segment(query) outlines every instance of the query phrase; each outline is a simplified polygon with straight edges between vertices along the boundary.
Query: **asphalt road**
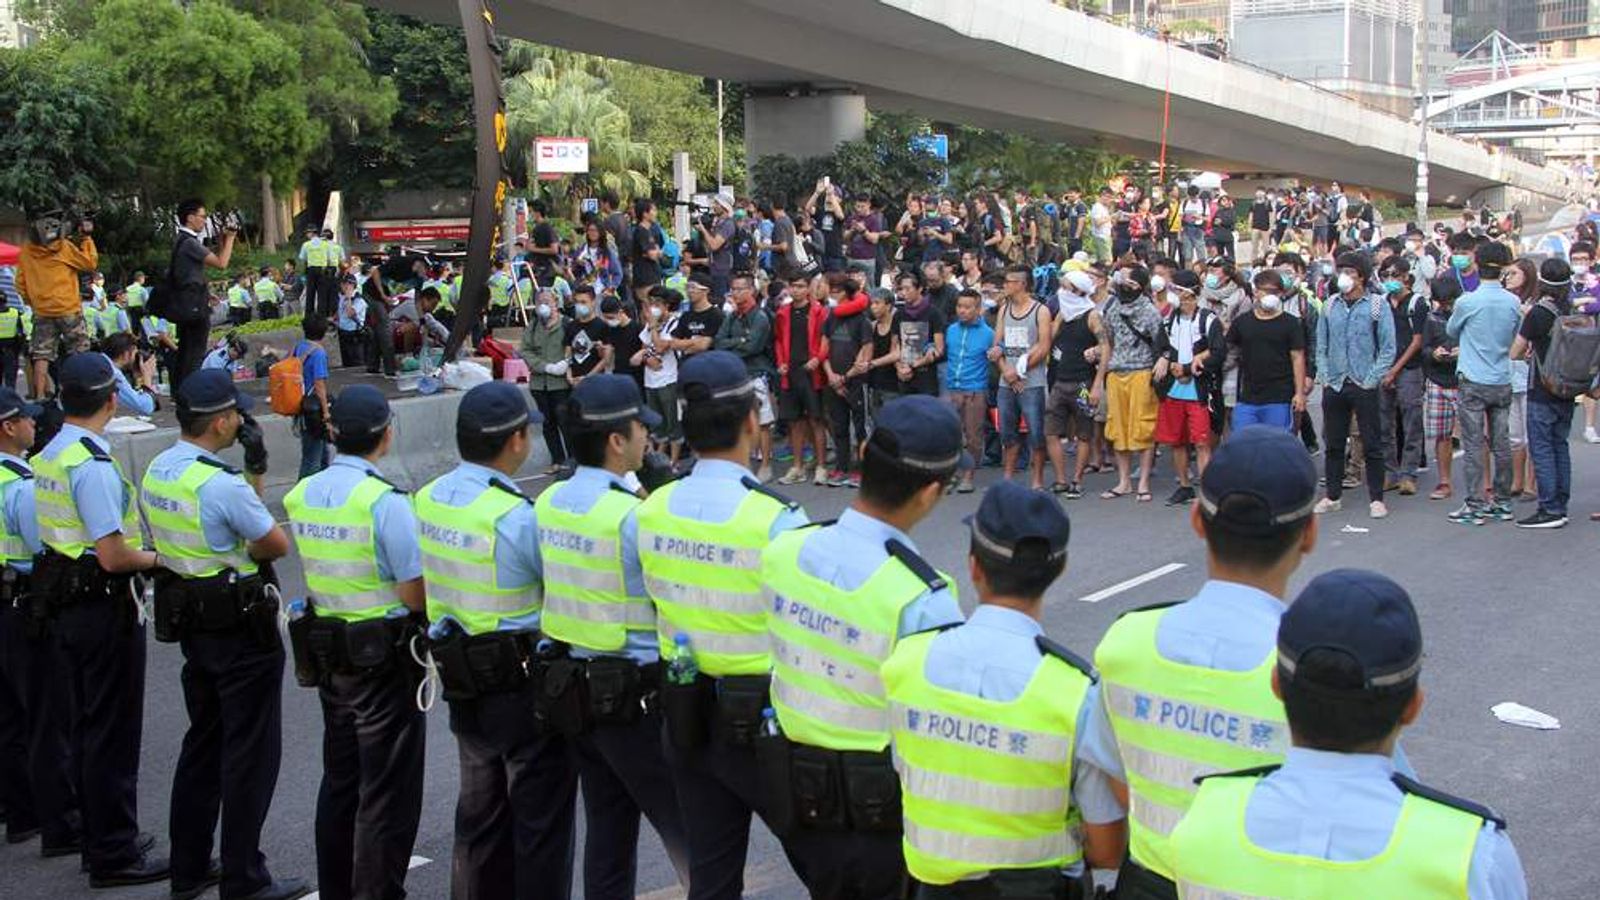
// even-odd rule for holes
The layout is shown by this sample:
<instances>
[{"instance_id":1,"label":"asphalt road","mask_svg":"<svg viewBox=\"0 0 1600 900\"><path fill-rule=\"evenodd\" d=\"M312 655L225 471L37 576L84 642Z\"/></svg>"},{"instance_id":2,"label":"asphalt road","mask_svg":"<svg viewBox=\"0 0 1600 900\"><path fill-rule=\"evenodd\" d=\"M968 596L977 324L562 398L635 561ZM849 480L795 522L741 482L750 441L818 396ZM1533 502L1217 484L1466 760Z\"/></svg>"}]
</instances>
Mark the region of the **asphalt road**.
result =
<instances>
[{"instance_id":1,"label":"asphalt road","mask_svg":"<svg viewBox=\"0 0 1600 900\"><path fill-rule=\"evenodd\" d=\"M1319 571L1348 566L1378 569L1408 587L1422 615L1426 643L1424 715L1404 738L1407 753L1424 782L1492 806L1508 818L1535 897L1577 900L1600 896L1600 860L1593 853L1600 813L1593 799L1600 785L1593 749L1600 743L1592 686L1600 680L1600 657L1593 645L1600 617L1584 573L1600 530L1586 515L1600 508L1600 448L1575 443L1575 521L1564 530L1528 532L1503 523L1473 528L1448 523L1446 503L1392 496L1390 519L1371 522L1364 507L1324 518L1318 547L1296 578L1294 590ZM1068 572L1046 599L1045 622L1052 636L1087 655L1114 617L1129 608L1192 594L1205 577L1204 545L1190 530L1186 513L1161 506L1172 480L1162 460L1154 505L1090 497L1067 504L1074 523ZM315 697L285 676L285 747L277 797L266 825L263 846L275 874L314 878L313 814L320 769L321 721ZM181 659L175 647L151 643L140 803L143 826L165 841L172 769L186 721L177 677ZM417 898L446 898L457 774L454 749L442 708L430 715L425 808L408 887ZM41 860L35 843L0 847L0 898L165 897L166 885L91 893L74 860ZM913 535L924 555L959 580L964 607L975 603L965 571L966 531L960 520L976 508L980 494L950 497ZM761 833L752 841L746 894L762 898L804 897L771 836ZM639 895L658 898L682 896L649 827L641 840ZM1561 718L1560 731L1533 731L1498 723L1488 709L1502 700L1516 700ZM815 518L835 517L853 497L848 490L805 487L792 492ZM288 595L299 591L298 565L282 565ZM1105 475L1090 478L1095 493L1111 484ZM985 469L979 487L998 475ZM1370 531L1344 533L1346 524ZM1424 493L1434 476L1423 474Z\"/></svg>"}]
</instances>

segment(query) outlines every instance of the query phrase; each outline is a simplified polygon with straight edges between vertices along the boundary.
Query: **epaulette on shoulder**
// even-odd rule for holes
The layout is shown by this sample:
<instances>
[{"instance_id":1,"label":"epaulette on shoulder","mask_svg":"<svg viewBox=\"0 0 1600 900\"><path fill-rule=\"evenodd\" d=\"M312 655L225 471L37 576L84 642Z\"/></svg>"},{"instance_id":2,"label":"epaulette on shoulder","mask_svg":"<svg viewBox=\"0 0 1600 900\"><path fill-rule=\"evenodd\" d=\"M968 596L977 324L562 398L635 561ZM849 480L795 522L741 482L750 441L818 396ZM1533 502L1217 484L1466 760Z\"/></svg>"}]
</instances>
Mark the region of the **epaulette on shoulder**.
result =
<instances>
[{"instance_id":1,"label":"epaulette on shoulder","mask_svg":"<svg viewBox=\"0 0 1600 900\"><path fill-rule=\"evenodd\" d=\"M404 495L408 494L409 492L399 487L387 478L380 474L373 472L369 472L368 477L379 481L386 485L392 491L399 494Z\"/></svg>"},{"instance_id":2,"label":"epaulette on shoulder","mask_svg":"<svg viewBox=\"0 0 1600 900\"><path fill-rule=\"evenodd\" d=\"M622 493L635 499L640 499L637 493L618 483L612 482L609 487L610 490Z\"/></svg>"},{"instance_id":3,"label":"epaulette on shoulder","mask_svg":"<svg viewBox=\"0 0 1600 900\"><path fill-rule=\"evenodd\" d=\"M761 494L777 501L791 511L800 510L800 504L778 491L760 482L749 475L741 476L741 484L748 490Z\"/></svg>"},{"instance_id":4,"label":"epaulette on shoulder","mask_svg":"<svg viewBox=\"0 0 1600 900\"><path fill-rule=\"evenodd\" d=\"M532 499L512 485L499 478L492 478L489 482L491 487L515 496L521 499L525 502L531 505L534 501Z\"/></svg>"},{"instance_id":5,"label":"epaulette on shoulder","mask_svg":"<svg viewBox=\"0 0 1600 900\"><path fill-rule=\"evenodd\" d=\"M1169 608L1180 604L1185 601L1179 600L1170 601L1155 603L1127 610L1119 614L1118 619L1135 613L1146 612Z\"/></svg>"},{"instance_id":6,"label":"epaulette on shoulder","mask_svg":"<svg viewBox=\"0 0 1600 900\"><path fill-rule=\"evenodd\" d=\"M79 443L87 450L91 458L104 462L114 462L113 457L88 436L81 437Z\"/></svg>"},{"instance_id":7,"label":"epaulette on shoulder","mask_svg":"<svg viewBox=\"0 0 1600 900\"><path fill-rule=\"evenodd\" d=\"M1392 782L1405 793L1423 798L1479 817L1503 830L1507 827L1506 821L1490 808L1484 805L1443 792L1420 783L1396 771L1392 776Z\"/></svg>"},{"instance_id":8,"label":"epaulette on shoulder","mask_svg":"<svg viewBox=\"0 0 1600 900\"><path fill-rule=\"evenodd\" d=\"M945 589L949 585L943 576L914 551L896 539L891 538L885 542L885 550L909 569L916 576L924 582L930 592Z\"/></svg>"},{"instance_id":9,"label":"epaulette on shoulder","mask_svg":"<svg viewBox=\"0 0 1600 900\"><path fill-rule=\"evenodd\" d=\"M1270 764L1251 768L1206 774L1195 777L1194 781L1197 785L1207 779L1214 778L1239 777L1244 778L1259 778L1272 773L1280 768L1282 764Z\"/></svg>"},{"instance_id":10,"label":"epaulette on shoulder","mask_svg":"<svg viewBox=\"0 0 1600 900\"><path fill-rule=\"evenodd\" d=\"M1092 681L1099 681L1098 674L1090 663L1067 648L1044 635L1038 635L1035 640L1036 645L1042 654L1056 658L1078 670Z\"/></svg>"},{"instance_id":11,"label":"epaulette on shoulder","mask_svg":"<svg viewBox=\"0 0 1600 900\"><path fill-rule=\"evenodd\" d=\"M8 470L23 479L32 479L34 476L32 470L24 464L15 460L7 459L0 461L0 466L4 466Z\"/></svg>"},{"instance_id":12,"label":"epaulette on shoulder","mask_svg":"<svg viewBox=\"0 0 1600 900\"><path fill-rule=\"evenodd\" d=\"M219 469L226 473L234 475L241 475L243 471L222 461L206 457L196 457L196 462L215 468Z\"/></svg>"},{"instance_id":13,"label":"epaulette on shoulder","mask_svg":"<svg viewBox=\"0 0 1600 900\"><path fill-rule=\"evenodd\" d=\"M906 637L914 637L920 635L931 635L954 629L966 624L962 621L953 621L937 625L914 632L910 633Z\"/></svg>"}]
</instances>

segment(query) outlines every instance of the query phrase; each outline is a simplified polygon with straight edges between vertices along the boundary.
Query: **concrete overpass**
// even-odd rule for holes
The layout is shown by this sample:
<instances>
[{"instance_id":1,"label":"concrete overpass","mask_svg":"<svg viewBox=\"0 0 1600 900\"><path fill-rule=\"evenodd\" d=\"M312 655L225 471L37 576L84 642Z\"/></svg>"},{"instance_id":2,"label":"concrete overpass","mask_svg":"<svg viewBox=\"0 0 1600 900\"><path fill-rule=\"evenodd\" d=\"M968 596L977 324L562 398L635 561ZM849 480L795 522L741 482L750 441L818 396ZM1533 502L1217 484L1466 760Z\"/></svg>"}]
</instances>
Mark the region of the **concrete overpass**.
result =
<instances>
[{"instance_id":1,"label":"concrete overpass","mask_svg":"<svg viewBox=\"0 0 1600 900\"><path fill-rule=\"evenodd\" d=\"M1159 153L1164 95L1170 89L1169 162L1223 172L1330 179L1409 197L1415 186L1416 125L1306 84L1233 63L1213 60L1040 0L494 0L497 28L504 35L766 88L747 104L746 144L752 158L771 152L810 156L860 134L864 106L1019 132L1153 158ZM1436 132L1429 137L1432 197L1441 203L1475 198L1535 207L1567 195L1562 175ZM432 0L366 0L373 5L441 22L454 20L456 5Z\"/></svg>"}]
</instances>

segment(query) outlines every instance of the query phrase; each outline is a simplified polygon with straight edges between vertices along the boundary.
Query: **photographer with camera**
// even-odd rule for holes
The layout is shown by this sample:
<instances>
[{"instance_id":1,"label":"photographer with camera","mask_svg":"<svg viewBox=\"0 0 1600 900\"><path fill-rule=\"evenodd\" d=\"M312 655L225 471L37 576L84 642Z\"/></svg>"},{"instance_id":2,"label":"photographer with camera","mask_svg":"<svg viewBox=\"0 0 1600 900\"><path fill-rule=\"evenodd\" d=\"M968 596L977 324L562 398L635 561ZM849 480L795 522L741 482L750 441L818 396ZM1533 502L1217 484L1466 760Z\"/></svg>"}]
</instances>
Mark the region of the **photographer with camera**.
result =
<instances>
[{"instance_id":1,"label":"photographer with camera","mask_svg":"<svg viewBox=\"0 0 1600 900\"><path fill-rule=\"evenodd\" d=\"M712 213L708 216L703 215L696 220L696 228L709 254L710 296L713 303L720 304L727 295L733 269L733 246L737 233L737 225L731 217L734 205L732 194L719 191L713 202Z\"/></svg>"},{"instance_id":2,"label":"photographer with camera","mask_svg":"<svg viewBox=\"0 0 1600 900\"><path fill-rule=\"evenodd\" d=\"M172 374L172 391L175 396L185 377L199 370L209 347L211 301L206 276L206 267L227 269L239 226L232 218L224 225L220 252L211 252L202 241L201 234L207 222L207 209L199 197L181 201L177 209L178 229L169 274L170 301L166 306L164 317L174 324L178 341L177 369ZM35 341L40 333L36 324Z\"/></svg>"},{"instance_id":3,"label":"photographer with camera","mask_svg":"<svg viewBox=\"0 0 1600 900\"><path fill-rule=\"evenodd\" d=\"M50 365L60 357L89 349L89 338L80 300L80 277L97 269L99 256L92 235L94 224L91 217L75 216L56 210L36 216L30 226L29 240L20 251L16 276L16 288L33 311L34 320L30 348L35 400L53 392L47 375Z\"/></svg>"}]
</instances>

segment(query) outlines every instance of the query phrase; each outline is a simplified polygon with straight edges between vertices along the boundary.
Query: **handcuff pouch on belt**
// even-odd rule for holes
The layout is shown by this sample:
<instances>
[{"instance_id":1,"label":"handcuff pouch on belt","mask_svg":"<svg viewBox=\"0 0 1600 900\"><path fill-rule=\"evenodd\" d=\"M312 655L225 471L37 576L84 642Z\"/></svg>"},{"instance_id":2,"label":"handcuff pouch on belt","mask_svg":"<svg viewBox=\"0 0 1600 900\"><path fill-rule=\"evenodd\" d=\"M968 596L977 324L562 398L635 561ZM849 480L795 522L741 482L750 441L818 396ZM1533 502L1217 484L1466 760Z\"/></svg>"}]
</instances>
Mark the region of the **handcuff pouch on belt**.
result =
<instances>
[{"instance_id":1,"label":"handcuff pouch on belt","mask_svg":"<svg viewBox=\"0 0 1600 900\"><path fill-rule=\"evenodd\" d=\"M900 786L889 752L839 751L794 742L782 735L762 735L757 742L757 755L768 808L766 818L775 833L781 835L796 828L824 831L897 832L902 829Z\"/></svg>"},{"instance_id":2,"label":"handcuff pouch on belt","mask_svg":"<svg viewBox=\"0 0 1600 900\"><path fill-rule=\"evenodd\" d=\"M529 648L528 636L515 632L492 632L476 635L454 632L443 638L429 640L430 651L439 675L443 698L448 702L471 700L484 695L522 689L535 677L536 669Z\"/></svg>"},{"instance_id":3,"label":"handcuff pouch on belt","mask_svg":"<svg viewBox=\"0 0 1600 900\"><path fill-rule=\"evenodd\" d=\"M770 675L709 677L702 674L690 685L663 683L660 688L660 698L669 738L677 749L687 751L699 749L710 737L730 746L748 747L753 744L763 721L763 711L769 705Z\"/></svg>"},{"instance_id":4,"label":"handcuff pouch on belt","mask_svg":"<svg viewBox=\"0 0 1600 900\"><path fill-rule=\"evenodd\" d=\"M264 649L278 644L277 618L279 601L265 589L269 581L259 573L243 577L231 569L207 578L185 579L168 572L155 572L154 632L157 640L170 643L192 634L211 634L246 629Z\"/></svg>"},{"instance_id":5,"label":"handcuff pouch on belt","mask_svg":"<svg viewBox=\"0 0 1600 900\"><path fill-rule=\"evenodd\" d=\"M537 714L553 731L570 736L582 735L597 726L633 724L643 716L646 702L652 703L659 677L659 665L642 666L630 659L615 657L574 658L565 644L553 643L542 648L539 655L542 682L536 708Z\"/></svg>"},{"instance_id":6,"label":"handcuff pouch on belt","mask_svg":"<svg viewBox=\"0 0 1600 900\"><path fill-rule=\"evenodd\" d=\"M304 615L290 622L288 628L298 684L305 687L326 686L331 675L369 674L378 672L400 657L416 628L411 618L386 616L354 622L318 615L313 599Z\"/></svg>"},{"instance_id":7,"label":"handcuff pouch on belt","mask_svg":"<svg viewBox=\"0 0 1600 900\"><path fill-rule=\"evenodd\" d=\"M126 598L129 602L118 604L116 609L132 620L135 614L130 591L132 574L108 574L100 565L96 556L87 552L73 559L48 548L35 556L27 605L31 623L41 627L63 609L77 604L108 599Z\"/></svg>"}]
</instances>

